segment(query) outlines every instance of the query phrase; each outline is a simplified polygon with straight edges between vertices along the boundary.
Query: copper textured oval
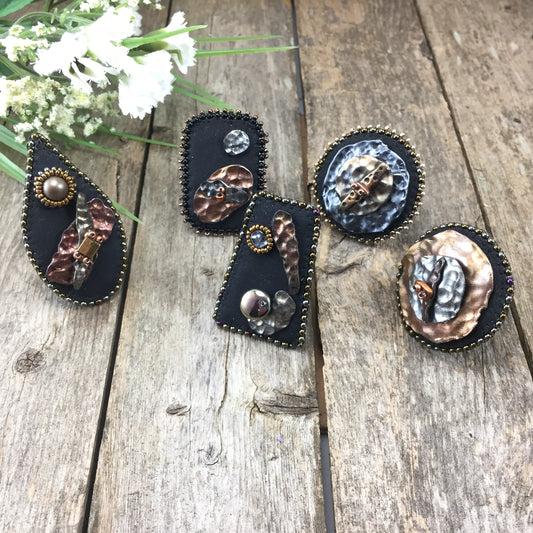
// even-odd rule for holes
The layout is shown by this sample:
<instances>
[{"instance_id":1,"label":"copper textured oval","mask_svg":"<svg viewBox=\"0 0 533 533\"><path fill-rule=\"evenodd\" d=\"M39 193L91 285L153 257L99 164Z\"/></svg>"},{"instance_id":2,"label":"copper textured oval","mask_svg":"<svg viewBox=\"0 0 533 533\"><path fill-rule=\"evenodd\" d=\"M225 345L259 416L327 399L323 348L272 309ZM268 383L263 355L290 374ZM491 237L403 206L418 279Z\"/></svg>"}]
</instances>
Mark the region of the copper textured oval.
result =
<instances>
[{"instance_id":1,"label":"copper textured oval","mask_svg":"<svg viewBox=\"0 0 533 533\"><path fill-rule=\"evenodd\" d=\"M449 230L437 234L430 238L422 240L412 246L407 252L402 261L403 273L400 283L400 296L403 314L406 322L414 331L423 335L436 343L441 343L462 338L471 332L477 324L480 314L487 306L493 286L493 276L491 263L479 246L467 237L453 230ZM431 255L448 256L457 260L463 268L466 284L468 288L459 311L455 317L449 321L437 323L426 323L419 319L415 314L409 301L410 283L410 278L416 264L422 257Z\"/></svg>"},{"instance_id":2,"label":"copper textured oval","mask_svg":"<svg viewBox=\"0 0 533 533\"><path fill-rule=\"evenodd\" d=\"M296 230L291 215L283 210L278 210L273 217L273 238L283 262L284 269L288 279L289 293L294 294L298 293L300 288L299 267L299 256L298 241L296 235Z\"/></svg>"},{"instance_id":3,"label":"copper textured oval","mask_svg":"<svg viewBox=\"0 0 533 533\"><path fill-rule=\"evenodd\" d=\"M449 223L430 230L409 249L402 261L397 279L399 309L405 326L412 336L426 346L446 352L470 349L490 339L501 325L508 311L513 298L514 286L510 264L502 250L487 232L475 227L463 224ZM464 276L464 292L457 314L442 322L434 322L435 316L427 315L425 321L416 316L412 306L416 299L413 291L426 291L422 282L427 281L430 288L439 291L441 282L452 284L444 290L444 298L459 298L460 287L456 287L450 292L459 269ZM423 271L420 279L414 268L420 260L429 256L444 258L447 263L453 258L459 265L454 272L445 273L442 269L440 274L451 276L449 281L439 279L432 288L432 278L440 259L435 264L429 277Z\"/></svg>"},{"instance_id":4,"label":"copper textured oval","mask_svg":"<svg viewBox=\"0 0 533 533\"><path fill-rule=\"evenodd\" d=\"M205 181L199 186L195 193L193 203L195 213L200 220L205 223L215 223L225 219L237 209L245 204L250 200L252 193L253 181L253 177L250 171L245 167L241 165L228 165L217 170Z\"/></svg>"}]
</instances>

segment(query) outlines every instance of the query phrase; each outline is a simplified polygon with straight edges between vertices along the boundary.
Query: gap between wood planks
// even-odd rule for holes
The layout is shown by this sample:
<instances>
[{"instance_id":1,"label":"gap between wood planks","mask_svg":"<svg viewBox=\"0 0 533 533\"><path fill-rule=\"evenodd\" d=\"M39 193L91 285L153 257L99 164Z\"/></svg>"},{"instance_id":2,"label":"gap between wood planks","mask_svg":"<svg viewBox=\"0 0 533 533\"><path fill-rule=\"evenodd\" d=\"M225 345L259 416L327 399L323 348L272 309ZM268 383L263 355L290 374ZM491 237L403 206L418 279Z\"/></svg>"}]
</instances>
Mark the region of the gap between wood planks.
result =
<instances>
[{"instance_id":1,"label":"gap between wood planks","mask_svg":"<svg viewBox=\"0 0 533 533\"><path fill-rule=\"evenodd\" d=\"M323 350L318 320L318 302L316 290L316 283L313 283L311 294L311 300L314 311L311 315L313 336L313 350L315 358L315 372L319 413L320 439L320 452L325 524L327 533L335 533L335 526L333 495L331 477L330 453L327 423L327 415L323 369L324 365ZM296 47L294 52L298 108L300 119L300 127L302 167L302 188L306 196L305 201L312 203L312 191L308 181L308 161L307 122L303 84L299 50L298 29L295 2L291 0L290 5L292 15L293 43Z\"/></svg>"},{"instance_id":2,"label":"gap between wood planks","mask_svg":"<svg viewBox=\"0 0 533 533\"><path fill-rule=\"evenodd\" d=\"M437 77L438 83L447 107L466 167L469 176L472 183L475 195L480 208L483 221L485 227L490 234L494 235L484 203L477 183L475 179L472 167L462 138L460 132L457 119L440 69L436 61L432 45L425 27L422 15L419 6L419 0L413 0L413 4L416 12L420 27L422 31L430 53L431 61ZM526 359L531 374L533 379L533 351L527 340L514 300L511 304L511 314L517 330L520 344Z\"/></svg>"},{"instance_id":3,"label":"gap between wood planks","mask_svg":"<svg viewBox=\"0 0 533 533\"><path fill-rule=\"evenodd\" d=\"M138 223L133 221L129 243L127 257L128 267L125 274L121 292L116 321L105 379L101 405L89 471L81 528L82 533L88 531L92 500L98 466L99 456L106 420L116 359L122 326L122 322L130 275L130 268L134 250ZM139 216L150 146L147 142L145 146L134 211L135 217ZM154 117L151 115L147 138L151 139L153 132L153 125Z\"/></svg>"}]
</instances>

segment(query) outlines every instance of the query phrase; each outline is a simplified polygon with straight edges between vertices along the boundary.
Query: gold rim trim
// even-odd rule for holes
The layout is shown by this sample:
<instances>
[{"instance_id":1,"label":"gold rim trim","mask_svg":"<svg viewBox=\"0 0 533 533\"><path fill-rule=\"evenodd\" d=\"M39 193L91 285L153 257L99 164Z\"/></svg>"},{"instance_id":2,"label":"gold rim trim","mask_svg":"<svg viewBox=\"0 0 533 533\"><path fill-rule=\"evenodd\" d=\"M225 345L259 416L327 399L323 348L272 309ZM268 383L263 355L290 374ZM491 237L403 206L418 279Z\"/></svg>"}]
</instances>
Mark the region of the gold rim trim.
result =
<instances>
[{"instance_id":1,"label":"gold rim trim","mask_svg":"<svg viewBox=\"0 0 533 533\"><path fill-rule=\"evenodd\" d=\"M67 205L73 198L75 193L76 187L74 179L66 170L58 169L54 167L39 174L34 181L35 185L34 186L36 197L45 205L49 207L61 207ZM51 177L58 177L66 181L68 188L67 196L62 201L54 201L45 196L43 189L44 182Z\"/></svg>"},{"instance_id":2,"label":"gold rim trim","mask_svg":"<svg viewBox=\"0 0 533 533\"><path fill-rule=\"evenodd\" d=\"M271 251L273 247L274 243L271 230L267 227L259 224L255 224L248 229L246 236L246 241L249 248L255 253L261 254L265 254ZM264 233L267 239L267 245L263 248L259 248L252 243L251 236L255 231L260 231Z\"/></svg>"}]
</instances>

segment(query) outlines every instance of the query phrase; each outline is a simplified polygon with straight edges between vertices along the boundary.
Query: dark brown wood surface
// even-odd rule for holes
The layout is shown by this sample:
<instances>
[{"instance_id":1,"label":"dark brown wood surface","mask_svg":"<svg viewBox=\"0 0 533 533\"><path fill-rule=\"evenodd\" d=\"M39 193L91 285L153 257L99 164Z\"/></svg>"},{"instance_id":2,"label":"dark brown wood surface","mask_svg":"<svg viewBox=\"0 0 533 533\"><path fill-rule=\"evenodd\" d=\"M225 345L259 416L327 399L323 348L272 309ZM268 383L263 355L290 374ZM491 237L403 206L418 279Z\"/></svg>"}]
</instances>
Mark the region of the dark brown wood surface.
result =
<instances>
[{"instance_id":1,"label":"dark brown wood surface","mask_svg":"<svg viewBox=\"0 0 533 533\"><path fill-rule=\"evenodd\" d=\"M2 261L0 267L2 366L0 385L2 424L0 455L0 531L103 531L294 532L326 530L323 491L319 445L320 429L329 436L334 514L337 532L378 531L529 531L533 527L531 493L533 482L533 388L528 363L532 335L530 186L532 100L531 7L529 1L475 2L297 0L192 2L188 0L145 16L143 28L162 27L173 10L184 10L189 24L210 24L203 36L277 34L276 44L299 43L299 63L294 52L201 59L187 77L232 106L259 115L270 138L267 179L270 191L307 201L314 166L328 143L357 125L391 125L411 138L426 165L427 187L420 215L400 237L368 248L323 224L316 269L316 302L305 348L292 352L218 329L210 316L235 240L198 235L183 222L178 204L178 150L101 137L97 140L122 153L119 159L84 150L69 150L67 155L112 197L140 215L143 225L126 224L132 262L126 285L111 303L91 309L72 308L52 294L36 276L26 258L18 225L23 187L4 175L0 203ZM517 283L516 304L500 330L490 342L463 354L444 354L425 349L405 333L396 309L395 274L405 250L427 229L452 220L490 229L511 260ZM186 118L206 107L174 93L149 121L116 124L134 133L177 143Z\"/></svg>"}]
</instances>

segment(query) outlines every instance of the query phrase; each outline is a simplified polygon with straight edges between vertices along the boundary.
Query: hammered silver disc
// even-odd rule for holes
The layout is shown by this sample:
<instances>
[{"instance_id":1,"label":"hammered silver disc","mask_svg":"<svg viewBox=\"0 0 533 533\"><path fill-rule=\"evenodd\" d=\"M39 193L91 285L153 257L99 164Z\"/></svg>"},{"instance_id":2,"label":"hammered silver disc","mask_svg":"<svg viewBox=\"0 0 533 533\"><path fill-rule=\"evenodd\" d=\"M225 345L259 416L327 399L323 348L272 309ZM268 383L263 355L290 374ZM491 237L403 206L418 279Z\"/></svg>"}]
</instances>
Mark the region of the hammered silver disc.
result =
<instances>
[{"instance_id":1,"label":"hammered silver disc","mask_svg":"<svg viewBox=\"0 0 533 533\"><path fill-rule=\"evenodd\" d=\"M436 255L422 256L416 264L410 277L409 286L409 301L416 316L422 321L422 303L413 287L417 280L426 281L433 270L437 261L443 256L446 261L446 265L442 271L441 280L438 286L435 300L431 312L431 318L430 322L438 323L445 322L454 318L460 310L465 290L465 278L461 264L455 259L448 256Z\"/></svg>"},{"instance_id":2,"label":"hammered silver disc","mask_svg":"<svg viewBox=\"0 0 533 533\"><path fill-rule=\"evenodd\" d=\"M223 144L225 152L231 155L238 155L245 152L250 146L250 141L249 137L246 132L236 129L231 131L225 136L223 140Z\"/></svg>"},{"instance_id":3,"label":"hammered silver disc","mask_svg":"<svg viewBox=\"0 0 533 533\"><path fill-rule=\"evenodd\" d=\"M336 182L336 191L340 198L344 198L350 192L352 183L360 181L382 163L379 159L368 155L362 155L349 158L344 162L338 171ZM390 198L393 186L393 176L389 168L385 174L372 190L367 199L353 205L349 210L356 215L359 216L374 212L387 202Z\"/></svg>"}]
</instances>

